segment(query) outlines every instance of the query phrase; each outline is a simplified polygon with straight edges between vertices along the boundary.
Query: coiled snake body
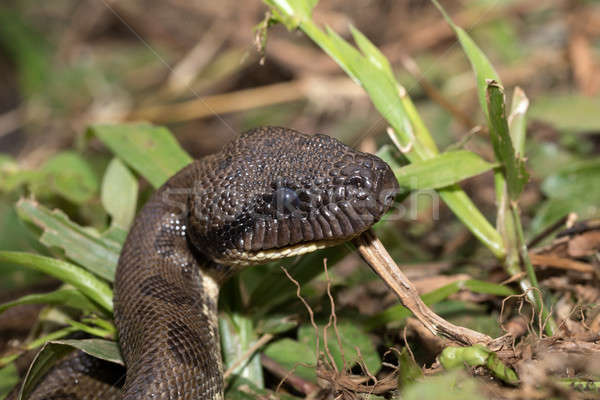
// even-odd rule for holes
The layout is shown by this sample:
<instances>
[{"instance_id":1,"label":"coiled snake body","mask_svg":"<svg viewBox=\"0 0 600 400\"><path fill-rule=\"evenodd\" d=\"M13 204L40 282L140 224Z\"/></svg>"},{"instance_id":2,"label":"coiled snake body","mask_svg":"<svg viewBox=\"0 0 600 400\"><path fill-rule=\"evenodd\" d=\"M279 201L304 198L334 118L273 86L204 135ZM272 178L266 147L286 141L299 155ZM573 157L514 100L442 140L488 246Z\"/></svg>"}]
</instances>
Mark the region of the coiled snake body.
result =
<instances>
[{"instance_id":1,"label":"coiled snake body","mask_svg":"<svg viewBox=\"0 0 600 400\"><path fill-rule=\"evenodd\" d=\"M389 167L377 157L357 151L327 136L319 135L310 136L284 128L264 127L247 132L215 154L194 162L176 174L152 196L137 217L122 250L115 280L115 317L122 354L127 367L125 382L121 389L119 382L123 371L112 364L78 353L57 364L29 398L52 400L112 399L145 400L223 399L222 371L217 321L217 301L220 284L242 267L303 253L348 240L369 228L390 207L397 184Z\"/></svg>"}]
</instances>

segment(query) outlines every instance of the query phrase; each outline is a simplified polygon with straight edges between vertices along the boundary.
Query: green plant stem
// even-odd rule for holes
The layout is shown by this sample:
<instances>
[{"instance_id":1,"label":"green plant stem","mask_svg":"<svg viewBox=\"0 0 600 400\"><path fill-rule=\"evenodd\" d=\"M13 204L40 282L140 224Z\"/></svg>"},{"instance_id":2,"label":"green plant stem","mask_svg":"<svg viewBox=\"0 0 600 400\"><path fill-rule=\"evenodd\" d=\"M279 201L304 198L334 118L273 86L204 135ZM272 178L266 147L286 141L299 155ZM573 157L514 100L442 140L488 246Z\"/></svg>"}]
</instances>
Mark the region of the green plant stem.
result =
<instances>
[{"instance_id":1,"label":"green plant stem","mask_svg":"<svg viewBox=\"0 0 600 400\"><path fill-rule=\"evenodd\" d=\"M528 251L525 240L520 218L520 212L516 202L511 202L511 211L517 236L518 243L517 245L520 257L525 266L528 278L532 286L536 305L538 307L538 311L541 315L544 322L544 331L549 336L553 336L557 330L557 325L549 311L544 305L543 297L539 285L533 266L529 257Z\"/></svg>"}]
</instances>

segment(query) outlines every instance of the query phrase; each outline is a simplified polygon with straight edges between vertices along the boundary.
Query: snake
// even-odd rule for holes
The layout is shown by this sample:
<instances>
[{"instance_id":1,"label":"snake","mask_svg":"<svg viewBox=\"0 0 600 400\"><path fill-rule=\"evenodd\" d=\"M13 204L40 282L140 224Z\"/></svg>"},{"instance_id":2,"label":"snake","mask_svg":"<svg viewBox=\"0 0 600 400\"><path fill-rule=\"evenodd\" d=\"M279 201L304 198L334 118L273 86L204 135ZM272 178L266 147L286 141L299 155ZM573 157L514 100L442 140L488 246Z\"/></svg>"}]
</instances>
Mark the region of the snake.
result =
<instances>
[{"instance_id":1,"label":"snake","mask_svg":"<svg viewBox=\"0 0 600 400\"><path fill-rule=\"evenodd\" d=\"M31 400L184 400L199 399L216 400L224 398L223 368L221 358L217 308L219 289L228 278L245 267L306 253L348 241L370 228L392 205L398 186L391 168L377 156L356 150L329 136L321 134L308 135L288 128L268 126L253 129L240 135L218 152L196 160L178 172L154 193L136 216L120 254L114 284L114 317L125 368L77 351L55 364L30 395Z\"/></svg>"}]
</instances>

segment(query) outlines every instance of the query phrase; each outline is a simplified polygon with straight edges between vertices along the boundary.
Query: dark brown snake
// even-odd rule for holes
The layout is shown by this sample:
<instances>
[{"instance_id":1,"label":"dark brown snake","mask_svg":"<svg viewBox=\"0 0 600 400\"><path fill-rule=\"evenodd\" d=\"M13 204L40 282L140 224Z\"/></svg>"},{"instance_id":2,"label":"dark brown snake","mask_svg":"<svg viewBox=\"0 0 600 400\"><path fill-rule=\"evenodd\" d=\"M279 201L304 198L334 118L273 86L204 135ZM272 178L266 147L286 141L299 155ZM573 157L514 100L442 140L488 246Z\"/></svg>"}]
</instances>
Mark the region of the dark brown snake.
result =
<instances>
[{"instance_id":1,"label":"dark brown snake","mask_svg":"<svg viewBox=\"0 0 600 400\"><path fill-rule=\"evenodd\" d=\"M243 267L304 253L349 240L367 229L389 209L398 185L390 168L376 156L357 151L328 136L320 135L309 136L286 128L265 127L249 131L223 148L220 152L196 161L173 176L154 194L137 216L121 253L115 280L115 316L121 350L126 366L126 378L123 384L123 368L78 352L57 364L32 394L31 399L58 400L112 399L147 400L222 399L224 388L217 320L217 304L219 287L228 277Z\"/></svg>"}]
</instances>

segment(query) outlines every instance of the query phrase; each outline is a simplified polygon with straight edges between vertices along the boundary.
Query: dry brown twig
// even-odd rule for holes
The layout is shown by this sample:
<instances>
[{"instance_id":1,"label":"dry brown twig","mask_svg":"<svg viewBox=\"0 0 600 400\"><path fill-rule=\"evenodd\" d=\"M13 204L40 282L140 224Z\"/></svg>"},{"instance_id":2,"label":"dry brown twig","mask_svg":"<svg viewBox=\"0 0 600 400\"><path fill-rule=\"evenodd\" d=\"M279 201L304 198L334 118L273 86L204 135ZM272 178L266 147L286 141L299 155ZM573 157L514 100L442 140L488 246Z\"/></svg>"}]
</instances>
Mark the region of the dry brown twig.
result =
<instances>
[{"instance_id":1,"label":"dry brown twig","mask_svg":"<svg viewBox=\"0 0 600 400\"><path fill-rule=\"evenodd\" d=\"M387 284L398 296L402 304L410 310L421 323L430 331L436 335L442 336L462 345L471 345L477 343L490 343L493 339L484 334L462 327L453 325L440 317L424 304L414 286L396 264L374 233L369 229L353 240L356 247L361 255L369 265Z\"/></svg>"}]
</instances>

